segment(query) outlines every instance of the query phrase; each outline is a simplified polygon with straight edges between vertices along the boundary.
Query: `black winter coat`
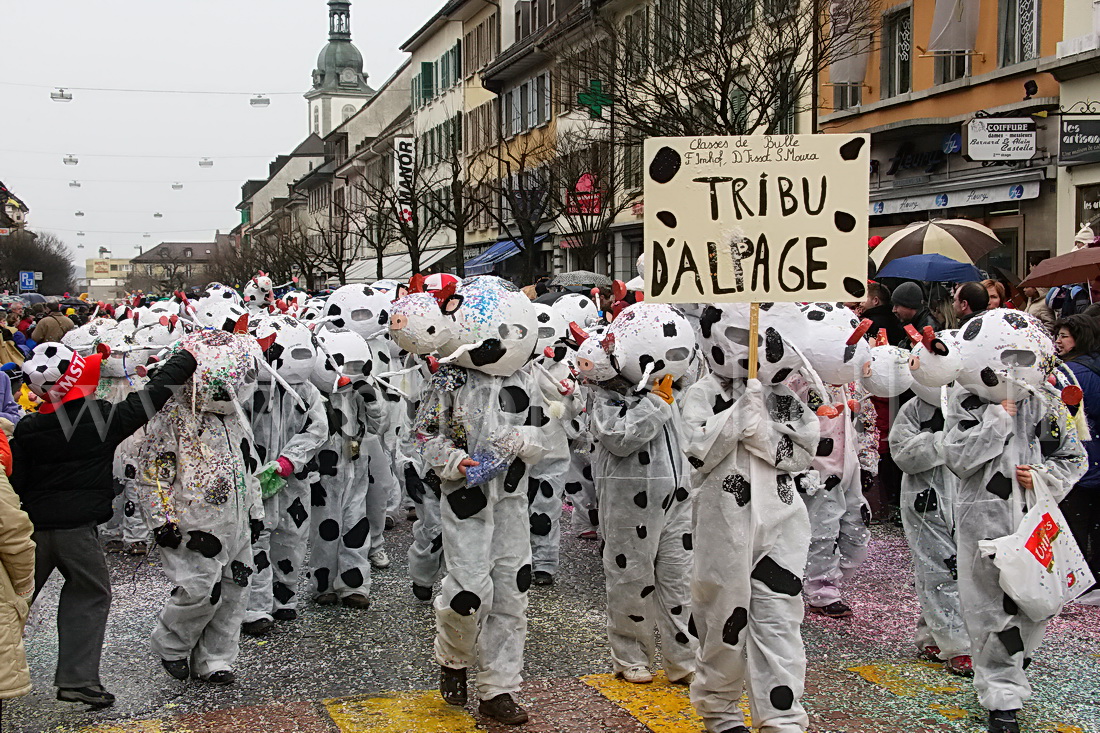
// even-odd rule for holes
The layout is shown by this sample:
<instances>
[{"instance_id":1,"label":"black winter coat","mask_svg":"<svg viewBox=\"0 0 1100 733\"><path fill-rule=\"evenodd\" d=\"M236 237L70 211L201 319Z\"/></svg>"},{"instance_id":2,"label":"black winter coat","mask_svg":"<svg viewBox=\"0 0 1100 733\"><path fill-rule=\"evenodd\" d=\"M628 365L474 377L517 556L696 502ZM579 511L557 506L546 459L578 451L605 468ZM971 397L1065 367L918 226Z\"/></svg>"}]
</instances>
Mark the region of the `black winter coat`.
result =
<instances>
[{"instance_id":1,"label":"black winter coat","mask_svg":"<svg viewBox=\"0 0 1100 733\"><path fill-rule=\"evenodd\" d=\"M66 529L103 523L111 518L114 493L113 456L118 445L148 422L170 398L174 388L186 382L196 370L194 356L182 350L156 370L144 389L117 403L85 398L59 404L55 413L26 415L16 426L12 443L13 468L10 481L37 530Z\"/></svg>"}]
</instances>

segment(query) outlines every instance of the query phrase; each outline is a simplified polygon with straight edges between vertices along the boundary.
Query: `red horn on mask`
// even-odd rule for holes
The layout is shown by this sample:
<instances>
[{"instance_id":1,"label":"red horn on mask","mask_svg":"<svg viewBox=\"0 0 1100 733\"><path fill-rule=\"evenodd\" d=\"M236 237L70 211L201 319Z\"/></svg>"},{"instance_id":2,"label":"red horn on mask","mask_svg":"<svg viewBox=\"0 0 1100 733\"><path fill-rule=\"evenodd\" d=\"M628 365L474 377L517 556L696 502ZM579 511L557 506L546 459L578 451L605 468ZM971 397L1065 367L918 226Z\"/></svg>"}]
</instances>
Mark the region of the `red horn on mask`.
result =
<instances>
[{"instance_id":1,"label":"red horn on mask","mask_svg":"<svg viewBox=\"0 0 1100 733\"><path fill-rule=\"evenodd\" d=\"M236 322L233 331L234 334L248 334L248 324L249 318L248 314L243 314Z\"/></svg>"},{"instance_id":2,"label":"red horn on mask","mask_svg":"<svg viewBox=\"0 0 1100 733\"><path fill-rule=\"evenodd\" d=\"M888 341L887 330L884 328L880 328L875 341L875 346L883 346L888 345Z\"/></svg>"},{"instance_id":3,"label":"red horn on mask","mask_svg":"<svg viewBox=\"0 0 1100 733\"><path fill-rule=\"evenodd\" d=\"M433 294L440 308L443 308L449 299L454 295L457 288L457 283L451 282L438 291Z\"/></svg>"},{"instance_id":4,"label":"red horn on mask","mask_svg":"<svg viewBox=\"0 0 1100 733\"><path fill-rule=\"evenodd\" d=\"M275 342L276 338L275 332L257 340L262 352L268 351Z\"/></svg>"},{"instance_id":5,"label":"red horn on mask","mask_svg":"<svg viewBox=\"0 0 1100 733\"><path fill-rule=\"evenodd\" d=\"M608 333L600 342L601 347L605 353L610 354L614 349L616 340L614 333Z\"/></svg>"},{"instance_id":6,"label":"red horn on mask","mask_svg":"<svg viewBox=\"0 0 1100 733\"><path fill-rule=\"evenodd\" d=\"M408 289L409 293L420 293L425 292L425 279L424 275L417 273L410 278Z\"/></svg>"},{"instance_id":7,"label":"red horn on mask","mask_svg":"<svg viewBox=\"0 0 1100 733\"><path fill-rule=\"evenodd\" d=\"M873 322L869 319L863 319L856 327L853 332L846 341L846 344L850 346L856 344L866 334L873 324Z\"/></svg>"},{"instance_id":8,"label":"red horn on mask","mask_svg":"<svg viewBox=\"0 0 1100 733\"><path fill-rule=\"evenodd\" d=\"M913 344L919 343L923 340L920 335L916 329L912 324L906 324L904 329L908 337Z\"/></svg>"},{"instance_id":9,"label":"red horn on mask","mask_svg":"<svg viewBox=\"0 0 1100 733\"><path fill-rule=\"evenodd\" d=\"M930 326L925 326L920 340L927 350L931 351L933 341L935 337L934 329Z\"/></svg>"},{"instance_id":10,"label":"red horn on mask","mask_svg":"<svg viewBox=\"0 0 1100 733\"><path fill-rule=\"evenodd\" d=\"M578 346L584 342L589 336L583 329L574 322L569 323L569 332L575 342Z\"/></svg>"}]
</instances>

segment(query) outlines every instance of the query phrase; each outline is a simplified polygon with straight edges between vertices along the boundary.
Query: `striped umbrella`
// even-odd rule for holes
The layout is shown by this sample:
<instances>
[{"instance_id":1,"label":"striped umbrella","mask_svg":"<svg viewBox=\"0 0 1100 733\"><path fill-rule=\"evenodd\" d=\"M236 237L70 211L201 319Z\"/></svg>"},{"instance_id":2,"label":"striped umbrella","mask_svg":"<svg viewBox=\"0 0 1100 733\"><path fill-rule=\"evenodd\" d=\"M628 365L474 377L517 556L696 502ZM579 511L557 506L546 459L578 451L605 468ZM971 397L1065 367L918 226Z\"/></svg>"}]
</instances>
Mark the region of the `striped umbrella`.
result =
<instances>
[{"instance_id":1,"label":"striped umbrella","mask_svg":"<svg viewBox=\"0 0 1100 733\"><path fill-rule=\"evenodd\" d=\"M960 262L973 262L1002 245L990 228L972 221L961 219L949 219L915 223L890 235L871 251L871 258L879 268L893 259L914 255L937 253Z\"/></svg>"}]
</instances>

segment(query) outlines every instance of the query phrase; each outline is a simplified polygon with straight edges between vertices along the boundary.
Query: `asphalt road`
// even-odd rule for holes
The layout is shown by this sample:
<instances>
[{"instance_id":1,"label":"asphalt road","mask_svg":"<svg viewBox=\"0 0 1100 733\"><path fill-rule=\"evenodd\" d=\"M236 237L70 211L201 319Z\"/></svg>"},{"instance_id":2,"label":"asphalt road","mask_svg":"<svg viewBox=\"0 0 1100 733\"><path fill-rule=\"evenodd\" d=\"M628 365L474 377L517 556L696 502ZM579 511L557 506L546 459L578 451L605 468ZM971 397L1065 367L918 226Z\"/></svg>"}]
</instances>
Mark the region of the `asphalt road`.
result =
<instances>
[{"instance_id":1,"label":"asphalt road","mask_svg":"<svg viewBox=\"0 0 1100 733\"><path fill-rule=\"evenodd\" d=\"M38 600L25 638L35 687L32 695L4 703L3 731L80 731L102 733L162 733L166 731L431 731L498 730L463 712L441 707L436 694L437 670L431 654L433 622L430 606L413 599L405 571L405 551L411 539L410 524L403 520L387 535L392 567L374 574L371 609L363 611L303 604L299 618L260 640L244 637L236 684L226 688L169 679L148 647L148 631L170 588L159 571L156 555L142 559L113 555L110 559L115 593L102 668L105 686L119 697L113 709L96 712L55 700L52 676L57 644L55 606L60 583L54 578ZM981 714L969 682L917 661L910 636L917 615L906 546L899 528L874 526L871 555L846 595L857 616L840 621L808 616L803 629L810 661L805 701L816 733L899 731L979 731ZM563 531L562 567L554 587L531 587L524 698L534 714L527 731L605 731L671 733L702 731L681 689L658 684L641 688L611 681L603 612L603 587L597 543ZM1100 608L1074 605L1054 622L1029 671L1036 694L1024 713L1025 730L1100 733Z\"/></svg>"}]
</instances>

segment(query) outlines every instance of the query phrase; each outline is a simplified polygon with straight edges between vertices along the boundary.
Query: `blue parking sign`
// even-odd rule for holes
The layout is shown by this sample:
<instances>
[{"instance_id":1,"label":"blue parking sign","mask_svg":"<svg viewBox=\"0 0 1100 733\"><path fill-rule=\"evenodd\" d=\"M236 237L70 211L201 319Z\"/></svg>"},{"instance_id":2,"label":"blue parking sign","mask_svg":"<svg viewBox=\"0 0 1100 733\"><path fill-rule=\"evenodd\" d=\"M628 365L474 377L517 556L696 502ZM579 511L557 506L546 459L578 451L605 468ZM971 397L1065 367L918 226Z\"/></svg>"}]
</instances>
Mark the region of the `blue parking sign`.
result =
<instances>
[{"instance_id":1,"label":"blue parking sign","mask_svg":"<svg viewBox=\"0 0 1100 733\"><path fill-rule=\"evenodd\" d=\"M35 276L34 271L20 271L19 276L19 286L21 290L36 290Z\"/></svg>"}]
</instances>

